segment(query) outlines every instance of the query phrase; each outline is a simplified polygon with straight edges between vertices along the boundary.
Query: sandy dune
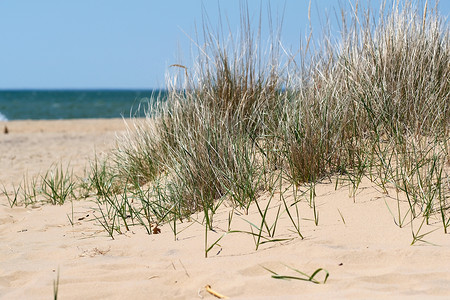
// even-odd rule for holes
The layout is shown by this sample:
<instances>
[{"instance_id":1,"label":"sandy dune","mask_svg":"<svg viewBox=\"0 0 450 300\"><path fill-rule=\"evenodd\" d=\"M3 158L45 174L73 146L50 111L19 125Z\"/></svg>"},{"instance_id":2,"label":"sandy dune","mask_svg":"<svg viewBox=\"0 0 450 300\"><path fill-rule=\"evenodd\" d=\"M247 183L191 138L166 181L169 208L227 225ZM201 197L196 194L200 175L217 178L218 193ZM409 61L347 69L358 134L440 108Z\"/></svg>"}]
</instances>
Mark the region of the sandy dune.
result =
<instances>
[{"instance_id":1,"label":"sandy dune","mask_svg":"<svg viewBox=\"0 0 450 300\"><path fill-rule=\"evenodd\" d=\"M423 237L428 243L418 242L411 247L412 231L419 228L420 220L399 229L387 207L396 213L396 202L367 183L359 189L355 198L349 196L349 187L342 187L335 191L334 184L324 183L317 186L316 208L319 213L319 225L315 226L313 211L309 206L306 198L299 203L300 229L304 239L298 237L286 213L282 213L278 221L276 238L287 240L262 244L255 252L255 241L249 233L229 233L209 253L209 257L205 259L205 228L196 222L185 222L177 225L185 230L178 234L176 242L169 224L162 226L160 234L147 235L143 229L137 226L112 240L102 229L96 220L96 203L89 201L77 201L60 206L22 207L9 208L6 197L0 195L0 299L48 299L53 297L53 282L60 273L59 299L216 299L203 288L208 284L216 291L233 299L440 299L450 299L450 236L444 233L438 219L422 227L421 233L433 232ZM7 189L20 182L24 173L34 176L55 162L70 163L80 175L95 151L102 152L113 146L115 134L125 128L122 120L75 120L71 121L20 121L7 123L9 133L0 135L0 181ZM318 268L325 268L330 274L326 284L315 284L306 281L274 279L264 267L283 275L298 276L290 267L311 275ZM251 231L248 221L258 225L261 220L254 205L248 215L234 212L230 230ZM222 207L215 216L215 232L208 232L209 246L227 231L230 208ZM269 196L265 194L260 197L260 204L271 208L267 221L272 223L281 203L277 194L268 205ZM317 279L322 280L325 273L318 273ZM192 219L202 220L201 213ZM68 219L74 220L73 227Z\"/></svg>"},{"instance_id":2,"label":"sandy dune","mask_svg":"<svg viewBox=\"0 0 450 300\"><path fill-rule=\"evenodd\" d=\"M98 119L92 119L71 121L67 120L49 121L20 121L0 122L0 164L2 172L0 174L0 182L8 186L13 183L16 185L22 180L24 175L32 177L47 170L53 164L62 163L64 167L68 164L73 167L75 172L81 176L89 159L94 157L96 152L100 154L114 145L116 133L126 128L123 119L110 119L106 120ZM8 130L8 134L3 134L5 126Z\"/></svg>"}]
</instances>

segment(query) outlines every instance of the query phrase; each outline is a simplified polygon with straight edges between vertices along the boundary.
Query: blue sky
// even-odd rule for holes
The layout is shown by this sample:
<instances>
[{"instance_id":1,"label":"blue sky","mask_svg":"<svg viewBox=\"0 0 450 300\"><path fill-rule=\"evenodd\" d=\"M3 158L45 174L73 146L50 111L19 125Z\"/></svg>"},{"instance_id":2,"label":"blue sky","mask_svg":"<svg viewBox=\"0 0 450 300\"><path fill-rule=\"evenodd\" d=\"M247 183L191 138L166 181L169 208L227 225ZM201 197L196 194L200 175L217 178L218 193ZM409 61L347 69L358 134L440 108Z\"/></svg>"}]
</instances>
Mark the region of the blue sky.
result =
<instances>
[{"instance_id":1,"label":"blue sky","mask_svg":"<svg viewBox=\"0 0 450 300\"><path fill-rule=\"evenodd\" d=\"M190 55L190 40L188 36L195 36L195 25L202 26L202 10L207 14L213 26L217 26L218 6L231 25L231 29L235 32L239 23L240 0L72 0L0 0L0 89L93 88L164 88L164 79L169 65L176 63L188 63ZM284 12L284 20L281 38L286 47L297 49L301 38L305 36L308 25L308 0L269 1L274 20ZM320 28L320 18L323 22L327 13L333 20L336 7L350 1L313 0L312 10L313 28ZM260 7L262 3L263 21L266 20L268 0L248 0L248 7L254 21L258 19ZM441 0L440 11L442 15L449 16L450 0ZM378 8L380 1L371 0L372 7ZM370 1L360 1L364 6Z\"/></svg>"}]
</instances>

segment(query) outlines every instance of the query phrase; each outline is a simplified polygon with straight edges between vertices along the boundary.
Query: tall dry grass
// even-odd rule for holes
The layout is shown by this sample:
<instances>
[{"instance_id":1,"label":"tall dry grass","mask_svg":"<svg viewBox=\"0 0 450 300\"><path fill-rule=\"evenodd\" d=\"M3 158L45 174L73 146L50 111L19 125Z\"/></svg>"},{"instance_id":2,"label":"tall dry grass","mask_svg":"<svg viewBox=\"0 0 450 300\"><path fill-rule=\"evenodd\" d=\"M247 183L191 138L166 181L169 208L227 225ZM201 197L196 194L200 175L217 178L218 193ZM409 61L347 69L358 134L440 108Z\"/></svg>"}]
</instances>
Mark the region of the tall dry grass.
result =
<instances>
[{"instance_id":1,"label":"tall dry grass","mask_svg":"<svg viewBox=\"0 0 450 300\"><path fill-rule=\"evenodd\" d=\"M166 101L151 109L147 121L138 125L119 145L115 154L115 169L122 182L133 182L140 185L160 179L168 186L169 200L178 202L185 214L213 207L214 203L225 196L230 196L235 205L244 207L254 200L262 189L270 188L269 173L282 169L284 178L297 185L307 182L313 182L338 174L357 180L366 175L379 185L393 184L402 190L430 164L438 163L442 170L445 191L440 200L448 216L448 155L450 108L450 50L448 24L428 2L424 8L414 6L411 1L384 3L376 20L370 10L341 11L342 36L334 45L330 36L320 45L309 40L298 62L280 46L278 33L273 29L268 48L260 38L260 27L253 28L247 10L243 9L239 34L223 36L222 31L212 32L208 24L203 25L203 36L196 38L198 55L193 67L174 65L179 72L168 80L169 95ZM398 176L400 168L408 179ZM435 179L430 180L429 185L436 185ZM419 189L417 184L407 190Z\"/></svg>"}]
</instances>

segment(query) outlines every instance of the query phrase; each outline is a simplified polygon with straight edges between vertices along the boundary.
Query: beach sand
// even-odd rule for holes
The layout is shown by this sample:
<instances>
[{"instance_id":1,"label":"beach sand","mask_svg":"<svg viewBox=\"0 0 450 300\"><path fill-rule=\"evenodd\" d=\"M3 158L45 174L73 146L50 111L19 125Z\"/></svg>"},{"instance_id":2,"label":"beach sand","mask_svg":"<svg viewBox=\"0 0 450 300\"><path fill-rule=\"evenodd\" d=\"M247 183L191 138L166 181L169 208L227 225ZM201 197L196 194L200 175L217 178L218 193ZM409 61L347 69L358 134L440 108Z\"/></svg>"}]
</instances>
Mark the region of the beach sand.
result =
<instances>
[{"instance_id":1,"label":"beach sand","mask_svg":"<svg viewBox=\"0 0 450 300\"><path fill-rule=\"evenodd\" d=\"M334 183L323 182L316 187L316 208L319 214L319 225L315 225L313 209L309 207L307 198L303 197L299 205L300 229L304 239L299 238L286 213L280 214L276 237L284 240L262 244L256 252L254 236L243 233L229 233L205 256L205 228L200 223L187 221L178 224L180 232L175 240L170 225L160 226L161 233L149 235L139 226L131 227L130 231L111 239L95 219L97 204L88 200L69 202L61 206L9 207L6 196L0 195L0 299L48 299L53 297L53 285L59 272L59 299L218 299L206 292L205 285L232 299L448 299L450 295L450 236L444 233L438 218L431 218L431 225L423 225L419 233L434 231L412 246L412 231L418 231L421 219L399 229L387 206L397 215L397 202L368 183L363 182L355 197L349 196L351 191L346 185L336 190ZM123 120L67 120L63 121L19 121L0 123L2 129L8 126L8 134L0 133L0 186L10 190L19 184L25 174L36 176L54 163L70 164L78 176L83 176L84 170L96 153L103 153L114 146L115 136L125 129ZM310 275L320 267L330 272L326 284L316 284L306 281L273 279L267 268L281 275L299 276L291 267ZM208 232L208 246L220 238L227 229L231 208L223 205L214 217L215 232ZM233 212L231 230L251 231L250 222L260 225L257 208L253 205L247 215ZM269 204L270 210L267 218L270 227L281 203L277 193ZM268 203L270 196L264 193L259 200L263 208ZM322 281L325 273L320 271L316 278ZM202 220L202 214L197 214L192 219ZM402 215L408 206L401 204Z\"/></svg>"}]
</instances>

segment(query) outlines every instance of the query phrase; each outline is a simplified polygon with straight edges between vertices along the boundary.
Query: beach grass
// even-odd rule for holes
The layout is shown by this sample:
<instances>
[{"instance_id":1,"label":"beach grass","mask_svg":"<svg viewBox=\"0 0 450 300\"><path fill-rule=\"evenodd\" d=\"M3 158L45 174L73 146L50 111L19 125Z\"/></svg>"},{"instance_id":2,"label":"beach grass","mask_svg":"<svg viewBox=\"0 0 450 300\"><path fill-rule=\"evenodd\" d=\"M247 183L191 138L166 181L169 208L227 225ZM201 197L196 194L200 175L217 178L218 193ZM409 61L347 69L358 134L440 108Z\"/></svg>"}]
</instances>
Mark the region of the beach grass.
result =
<instances>
[{"instance_id":1,"label":"beach grass","mask_svg":"<svg viewBox=\"0 0 450 300\"><path fill-rule=\"evenodd\" d=\"M39 205L47 203L55 205L61 205L70 200L80 198L80 195L76 193L76 189L81 187L80 180L74 175L69 163L64 169L62 163L57 164L53 163L45 173L31 178L27 175L24 175L22 180L17 187L17 188L13 186L13 193L9 192L4 185L3 188L3 194L7 199L11 207L22 205L26 206L33 205Z\"/></svg>"},{"instance_id":2,"label":"beach grass","mask_svg":"<svg viewBox=\"0 0 450 300\"><path fill-rule=\"evenodd\" d=\"M297 269L287 266L285 266L289 269L301 275L294 276L292 275L280 275L274 271L265 267L262 267L266 270L273 274L271 277L275 279L290 280L298 280L311 282L317 284L325 284L329 276L329 272L326 270L322 268L320 268L314 271L311 275L307 275L307 274ZM314 278L321 272L326 274L325 275L323 279L322 282Z\"/></svg>"},{"instance_id":3,"label":"beach grass","mask_svg":"<svg viewBox=\"0 0 450 300\"><path fill-rule=\"evenodd\" d=\"M283 190L287 186L310 185L309 205L313 209L315 225L319 225L319 213L315 201L314 184L336 176L336 186L349 183L354 198L362 179L367 178L386 193L394 188L398 202L408 201L409 209L403 212L398 204L395 221L402 228L407 220L423 217L428 221L431 216L440 215L445 233L448 226L449 171L448 128L450 117L450 79L448 26L428 2L420 8L407 1L403 3L386 2L375 19L369 10L362 8L341 12L342 35L335 44L329 36L322 45L308 39L299 59L284 51L274 29L266 50L258 34L260 28L253 29L246 9L242 11L241 31L236 35L223 36L223 31L213 32L209 23L203 25L203 35L197 38L198 56L192 67L177 64L178 73L168 80L169 95L167 101L151 108L147 122L136 123L136 131L129 131L115 153L116 173L123 183L133 177L141 185L158 181L157 198L164 198L172 219L185 218L196 211L203 211L206 230L212 230L214 213L225 197L232 206L247 212L251 204L258 205L258 196L264 191L276 189ZM296 215L291 215L290 204L284 203L284 209L298 233L302 237ZM260 234L266 222L264 212L260 209L262 226L253 226Z\"/></svg>"}]
</instances>

